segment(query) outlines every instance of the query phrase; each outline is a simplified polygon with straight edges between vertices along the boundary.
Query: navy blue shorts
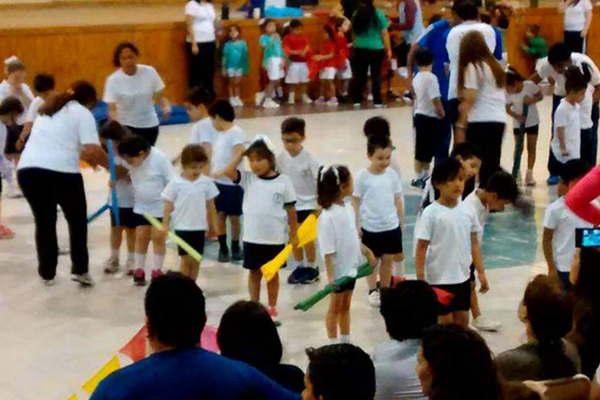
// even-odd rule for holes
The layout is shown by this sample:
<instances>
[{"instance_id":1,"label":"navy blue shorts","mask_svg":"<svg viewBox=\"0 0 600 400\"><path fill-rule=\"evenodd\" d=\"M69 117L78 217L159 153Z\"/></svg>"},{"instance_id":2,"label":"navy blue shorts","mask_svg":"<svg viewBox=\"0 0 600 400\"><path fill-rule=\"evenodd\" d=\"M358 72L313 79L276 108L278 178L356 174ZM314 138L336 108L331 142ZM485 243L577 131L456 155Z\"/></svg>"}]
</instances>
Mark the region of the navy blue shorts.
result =
<instances>
[{"instance_id":1,"label":"navy blue shorts","mask_svg":"<svg viewBox=\"0 0 600 400\"><path fill-rule=\"evenodd\" d=\"M136 225L136 220L135 215L132 208L119 208L119 211L120 227L130 228L134 228L139 225ZM111 226L114 227L116 226L116 223L112 209L110 209L111 221Z\"/></svg>"},{"instance_id":2,"label":"navy blue shorts","mask_svg":"<svg viewBox=\"0 0 600 400\"><path fill-rule=\"evenodd\" d=\"M133 211L132 219L132 223L134 227L144 226L148 226L152 224L142 215L134 212ZM163 218L161 217L155 217L158 221L162 223Z\"/></svg>"},{"instance_id":3,"label":"navy blue shorts","mask_svg":"<svg viewBox=\"0 0 600 400\"><path fill-rule=\"evenodd\" d=\"M297 220L298 224L300 224L304 222L312 213L315 213L315 210L298 210L297 213Z\"/></svg>"},{"instance_id":4,"label":"navy blue shorts","mask_svg":"<svg viewBox=\"0 0 600 400\"><path fill-rule=\"evenodd\" d=\"M245 242L243 244L243 251L244 255L243 268L251 270L258 270L265 264L274 258L285 248L285 244L278 245L260 244Z\"/></svg>"},{"instance_id":5,"label":"navy blue shorts","mask_svg":"<svg viewBox=\"0 0 600 400\"><path fill-rule=\"evenodd\" d=\"M403 253L402 234L400 226L390 231L378 232L370 232L362 229L362 243L371 250L376 257L380 257L385 254L391 255L396 254Z\"/></svg>"},{"instance_id":6,"label":"navy blue shorts","mask_svg":"<svg viewBox=\"0 0 600 400\"><path fill-rule=\"evenodd\" d=\"M215 200L215 204L217 212L222 213L228 216L238 216L242 215L243 190L241 186L237 185L227 185L216 183L219 193Z\"/></svg>"},{"instance_id":7,"label":"navy blue shorts","mask_svg":"<svg viewBox=\"0 0 600 400\"><path fill-rule=\"evenodd\" d=\"M176 230L175 233L195 250L200 254L203 255L204 251L205 239L205 231L184 231ZM178 256L187 256L188 254L184 249L178 246Z\"/></svg>"},{"instance_id":8,"label":"navy blue shorts","mask_svg":"<svg viewBox=\"0 0 600 400\"><path fill-rule=\"evenodd\" d=\"M357 280L351 280L351 281L345 284L338 286L334 287L333 292L336 293L342 293L348 291L353 291L355 287L356 281Z\"/></svg>"},{"instance_id":9,"label":"navy blue shorts","mask_svg":"<svg viewBox=\"0 0 600 400\"><path fill-rule=\"evenodd\" d=\"M471 307L471 280L468 279L464 282L456 284L432 285L431 286L445 291L452 294L453 296L449 304L445 305L440 304L440 315L446 315L453 312L460 311L468 311Z\"/></svg>"}]
</instances>

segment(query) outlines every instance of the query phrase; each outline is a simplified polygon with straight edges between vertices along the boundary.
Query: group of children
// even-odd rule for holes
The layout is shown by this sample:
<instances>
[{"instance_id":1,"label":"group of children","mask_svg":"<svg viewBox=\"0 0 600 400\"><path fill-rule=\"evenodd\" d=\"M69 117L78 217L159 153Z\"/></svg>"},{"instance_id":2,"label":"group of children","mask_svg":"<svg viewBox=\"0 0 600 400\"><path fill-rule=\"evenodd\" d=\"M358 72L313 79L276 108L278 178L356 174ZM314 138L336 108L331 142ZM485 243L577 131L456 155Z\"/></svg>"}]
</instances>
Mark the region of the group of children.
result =
<instances>
[{"instance_id":1,"label":"group of children","mask_svg":"<svg viewBox=\"0 0 600 400\"><path fill-rule=\"evenodd\" d=\"M281 105L273 99L283 97L282 80L288 85L288 104L295 104L297 99L308 105L313 102L307 93L307 84L318 77L320 83L319 96L315 103L338 106L337 92L342 96L347 96L349 81L352 77L349 59L349 44L346 36L350 28L350 20L343 18L338 18L323 27L323 34L316 49L312 48L308 37L303 31L303 26L301 20L293 19L287 25L282 39L279 34L275 20L265 19L262 25L263 33L258 40L262 51L262 66L264 89L255 96L256 105L266 108L277 108ZM240 36L241 32L237 24L227 28L227 38L222 51L222 63L223 73L227 78L229 101L234 106L243 106L240 96L241 78L248 74L248 45Z\"/></svg>"}]
</instances>

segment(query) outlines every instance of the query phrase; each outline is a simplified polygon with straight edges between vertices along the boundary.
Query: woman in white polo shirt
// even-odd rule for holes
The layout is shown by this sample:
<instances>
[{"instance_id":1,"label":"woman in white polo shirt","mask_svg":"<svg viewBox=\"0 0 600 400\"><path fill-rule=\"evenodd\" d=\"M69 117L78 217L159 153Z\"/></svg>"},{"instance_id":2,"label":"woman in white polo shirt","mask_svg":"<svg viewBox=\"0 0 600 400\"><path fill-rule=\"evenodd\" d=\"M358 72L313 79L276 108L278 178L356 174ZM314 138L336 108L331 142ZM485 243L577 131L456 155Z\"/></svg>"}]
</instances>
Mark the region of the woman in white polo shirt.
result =
<instances>
[{"instance_id":1,"label":"woman in white polo shirt","mask_svg":"<svg viewBox=\"0 0 600 400\"><path fill-rule=\"evenodd\" d=\"M18 181L33 213L36 228L35 237L38 261L38 273L47 285L52 285L56 274L58 251L56 227L57 217L57 206L61 207L68 224L72 267L72 280L89 287L93 282L88 272L89 259L87 245L87 213L86 200L82 176L80 172L80 157L92 166L107 165L107 159L99 141L95 120L90 110L97 102L95 88L88 82L81 81L73 84L68 92L55 95L45 103L34 123L18 167Z\"/></svg>"},{"instance_id":2,"label":"woman in white polo shirt","mask_svg":"<svg viewBox=\"0 0 600 400\"><path fill-rule=\"evenodd\" d=\"M564 12L564 42L568 45L572 52L585 53L585 41L592 19L592 2L589 0L560 0L559 7L562 12Z\"/></svg>"},{"instance_id":3,"label":"woman in white polo shirt","mask_svg":"<svg viewBox=\"0 0 600 400\"><path fill-rule=\"evenodd\" d=\"M500 167L501 149L506 120L506 112L504 108L505 98L505 73L502 67L491 52L482 34L477 31L472 31L463 36L460 46L458 77L458 88L461 101L459 108L459 117L455 127L456 131L455 138L464 138L479 148L482 155L482 163L479 175L479 182L481 187L485 187L488 178Z\"/></svg>"},{"instance_id":4,"label":"woman in white polo shirt","mask_svg":"<svg viewBox=\"0 0 600 400\"><path fill-rule=\"evenodd\" d=\"M214 78L215 56L216 47L215 42L215 27L216 15L214 7L209 0L189 0L185 7L185 11L187 30L187 37L186 39L189 56L189 87L202 87L208 90L212 94L214 94L214 86L213 82Z\"/></svg>"},{"instance_id":5,"label":"woman in white polo shirt","mask_svg":"<svg viewBox=\"0 0 600 400\"><path fill-rule=\"evenodd\" d=\"M104 101L108 104L110 118L129 128L131 132L144 138L153 146L156 142L159 132L159 118L154 107L155 101L160 104L163 116L167 117L170 113L171 107L168 100L162 95L165 85L154 67L137 63L139 52L138 48L131 42L123 42L116 47L113 57L113 63L118 69L107 78L104 91Z\"/></svg>"}]
</instances>

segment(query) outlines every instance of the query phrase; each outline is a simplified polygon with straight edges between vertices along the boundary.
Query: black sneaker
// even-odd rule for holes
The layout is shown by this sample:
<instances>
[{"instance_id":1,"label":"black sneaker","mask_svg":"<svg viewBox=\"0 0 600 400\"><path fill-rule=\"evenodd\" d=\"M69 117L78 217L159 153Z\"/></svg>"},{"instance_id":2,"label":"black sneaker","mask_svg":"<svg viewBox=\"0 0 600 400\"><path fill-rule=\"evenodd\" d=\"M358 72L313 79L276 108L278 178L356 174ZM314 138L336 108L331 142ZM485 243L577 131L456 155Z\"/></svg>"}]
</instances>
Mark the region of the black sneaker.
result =
<instances>
[{"instance_id":1,"label":"black sneaker","mask_svg":"<svg viewBox=\"0 0 600 400\"><path fill-rule=\"evenodd\" d=\"M302 283L302 278L304 274L304 269L305 271L306 267L301 266L297 266L292 272L289 276L287 280L288 284L298 284Z\"/></svg>"},{"instance_id":2,"label":"black sneaker","mask_svg":"<svg viewBox=\"0 0 600 400\"><path fill-rule=\"evenodd\" d=\"M301 284L310 284L319 281L319 269L317 268L307 267L309 268L305 268L305 270Z\"/></svg>"},{"instance_id":3,"label":"black sneaker","mask_svg":"<svg viewBox=\"0 0 600 400\"><path fill-rule=\"evenodd\" d=\"M221 251L220 249L218 256L218 262L221 263L231 262L230 256L228 251Z\"/></svg>"},{"instance_id":4,"label":"black sneaker","mask_svg":"<svg viewBox=\"0 0 600 400\"><path fill-rule=\"evenodd\" d=\"M232 245L232 252L231 250L232 255L231 257L233 261L243 261L243 253L240 247L233 247Z\"/></svg>"}]
</instances>

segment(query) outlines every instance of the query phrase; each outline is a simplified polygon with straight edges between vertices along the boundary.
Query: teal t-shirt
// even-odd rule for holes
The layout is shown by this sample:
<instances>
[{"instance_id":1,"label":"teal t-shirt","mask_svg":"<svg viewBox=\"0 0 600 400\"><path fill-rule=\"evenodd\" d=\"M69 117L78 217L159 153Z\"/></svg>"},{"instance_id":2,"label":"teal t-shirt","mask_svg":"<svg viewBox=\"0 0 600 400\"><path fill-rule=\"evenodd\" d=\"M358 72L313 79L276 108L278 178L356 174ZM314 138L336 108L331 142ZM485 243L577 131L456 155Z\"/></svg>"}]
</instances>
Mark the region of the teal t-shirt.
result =
<instances>
[{"instance_id":1,"label":"teal t-shirt","mask_svg":"<svg viewBox=\"0 0 600 400\"><path fill-rule=\"evenodd\" d=\"M284 58L285 54L282 47L281 39L277 36L274 37L266 34L262 34L259 39L259 43L263 50L263 65L266 65L266 61L270 58L275 57L279 57Z\"/></svg>"},{"instance_id":2,"label":"teal t-shirt","mask_svg":"<svg viewBox=\"0 0 600 400\"><path fill-rule=\"evenodd\" d=\"M248 73L248 51L246 42L243 40L237 40L235 41L227 41L224 46L223 51L223 58L222 62L225 69L241 69L244 73Z\"/></svg>"},{"instance_id":3,"label":"teal t-shirt","mask_svg":"<svg viewBox=\"0 0 600 400\"><path fill-rule=\"evenodd\" d=\"M380 50L385 48L381 34L383 30L387 29L390 23L388 19L382 11L378 9L375 9L375 18L367 30L359 34L355 33L353 44L353 48L357 48L373 50Z\"/></svg>"}]
</instances>

